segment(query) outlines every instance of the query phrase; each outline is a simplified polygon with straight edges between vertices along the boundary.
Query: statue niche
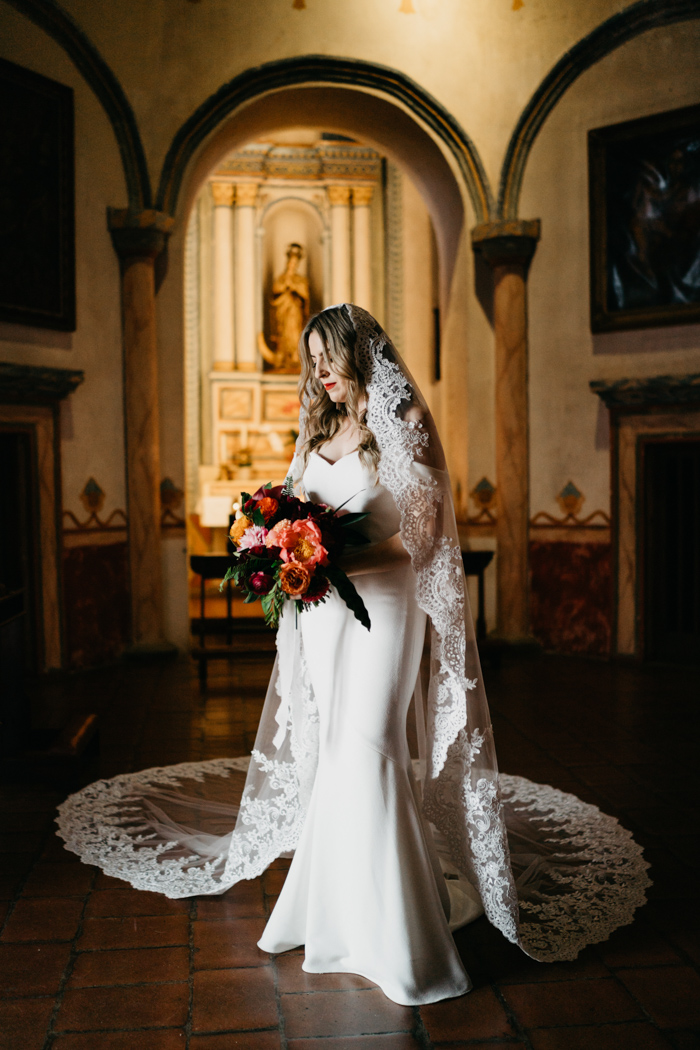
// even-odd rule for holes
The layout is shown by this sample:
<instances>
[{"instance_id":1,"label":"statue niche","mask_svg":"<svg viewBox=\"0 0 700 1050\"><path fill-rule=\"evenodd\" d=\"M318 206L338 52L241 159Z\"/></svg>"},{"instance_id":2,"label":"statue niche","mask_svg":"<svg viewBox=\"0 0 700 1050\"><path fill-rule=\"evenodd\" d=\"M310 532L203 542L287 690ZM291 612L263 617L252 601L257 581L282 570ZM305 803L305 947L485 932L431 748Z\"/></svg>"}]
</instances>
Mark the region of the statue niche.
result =
<instances>
[{"instance_id":1,"label":"statue niche","mask_svg":"<svg viewBox=\"0 0 700 1050\"><path fill-rule=\"evenodd\" d=\"M273 282L270 298L270 337L273 347L268 346L262 332L258 336L259 350L270 371L281 373L298 373L300 369L298 350L299 339L309 316L309 283L307 278L297 271L304 252L303 246L292 242L288 247L286 269Z\"/></svg>"}]
</instances>

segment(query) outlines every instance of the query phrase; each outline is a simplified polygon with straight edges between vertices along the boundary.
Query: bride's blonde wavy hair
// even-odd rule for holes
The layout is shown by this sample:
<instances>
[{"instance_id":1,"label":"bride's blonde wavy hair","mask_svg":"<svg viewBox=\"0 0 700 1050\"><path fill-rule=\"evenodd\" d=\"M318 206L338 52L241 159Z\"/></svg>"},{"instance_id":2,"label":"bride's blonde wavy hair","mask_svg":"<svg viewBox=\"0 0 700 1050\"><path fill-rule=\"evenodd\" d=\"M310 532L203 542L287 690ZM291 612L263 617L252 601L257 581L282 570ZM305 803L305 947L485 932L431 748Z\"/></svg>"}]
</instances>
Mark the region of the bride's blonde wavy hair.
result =
<instances>
[{"instance_id":1,"label":"bride's blonde wavy hair","mask_svg":"<svg viewBox=\"0 0 700 1050\"><path fill-rule=\"evenodd\" d=\"M300 397L306 408L306 439L300 451L302 465L305 469L310 452L331 439L340 429L346 417L356 426L360 434L359 451L360 459L375 477L381 454L374 435L365 422L367 394L363 376L356 362L355 351L356 333L347 311L342 306L327 309L310 318L300 337L299 352L301 367L299 386ZM318 334L324 347L324 353L333 370L348 381L348 395L345 403L333 403L322 383L315 378L309 346L309 338L314 331Z\"/></svg>"}]
</instances>

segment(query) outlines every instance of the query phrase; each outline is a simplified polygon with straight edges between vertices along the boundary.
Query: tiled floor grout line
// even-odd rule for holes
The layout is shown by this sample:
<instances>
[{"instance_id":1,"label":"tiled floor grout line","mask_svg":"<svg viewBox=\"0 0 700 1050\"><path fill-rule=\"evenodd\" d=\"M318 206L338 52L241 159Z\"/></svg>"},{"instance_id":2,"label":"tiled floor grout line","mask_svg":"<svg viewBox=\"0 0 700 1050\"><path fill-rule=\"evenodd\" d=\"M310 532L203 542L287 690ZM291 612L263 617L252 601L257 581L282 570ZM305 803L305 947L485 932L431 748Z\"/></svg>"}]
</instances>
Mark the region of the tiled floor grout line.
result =
<instances>
[{"instance_id":1,"label":"tiled floor grout line","mask_svg":"<svg viewBox=\"0 0 700 1050\"><path fill-rule=\"evenodd\" d=\"M41 857L51 837L54 833L53 828L54 822L52 819L50 825L46 828L40 844L34 852L32 861L24 876L19 878L13 897L10 899L7 912L4 919L0 924L0 938L3 932L13 913L16 905L22 894L32 872L37 863L41 862ZM4 786L0 781L0 787Z\"/></svg>"},{"instance_id":2,"label":"tiled floor grout line","mask_svg":"<svg viewBox=\"0 0 700 1050\"><path fill-rule=\"evenodd\" d=\"M524 1044L526 1050L533 1050L531 1042L526 1028L519 1020L515 1012L506 998L500 986L496 981L489 985L495 997L500 1004L518 1040Z\"/></svg>"},{"instance_id":3,"label":"tiled floor grout line","mask_svg":"<svg viewBox=\"0 0 700 1050\"><path fill-rule=\"evenodd\" d=\"M75 934L72 940L68 961L64 970L55 999L54 1008L49 1019L46 1037L43 1046L43 1050L49 1050L58 1036L54 1028L63 1000L67 984L72 973L78 953L77 944L82 934L85 914L89 900L92 894L97 877L97 871L93 870L89 887L83 898L83 905Z\"/></svg>"}]
</instances>

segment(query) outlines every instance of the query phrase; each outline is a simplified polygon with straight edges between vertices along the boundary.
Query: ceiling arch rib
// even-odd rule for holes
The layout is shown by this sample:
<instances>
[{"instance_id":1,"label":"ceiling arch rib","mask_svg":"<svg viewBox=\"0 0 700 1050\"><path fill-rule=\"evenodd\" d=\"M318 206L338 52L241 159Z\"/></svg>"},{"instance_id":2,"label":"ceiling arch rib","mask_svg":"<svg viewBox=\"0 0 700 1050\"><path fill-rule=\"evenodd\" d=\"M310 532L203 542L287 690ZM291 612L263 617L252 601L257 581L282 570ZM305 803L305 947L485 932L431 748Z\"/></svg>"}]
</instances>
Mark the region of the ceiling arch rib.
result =
<instances>
[{"instance_id":1,"label":"ceiling arch rib","mask_svg":"<svg viewBox=\"0 0 700 1050\"><path fill-rule=\"evenodd\" d=\"M579 76L617 48L642 33L654 28L700 17L700 3L696 0L641 0L623 11L611 17L581 40L562 57L542 81L523 111L509 142L502 167L497 210L500 219L517 219L524 172L532 146L546 118L567 90Z\"/></svg>"},{"instance_id":2,"label":"ceiling arch rib","mask_svg":"<svg viewBox=\"0 0 700 1050\"><path fill-rule=\"evenodd\" d=\"M489 182L476 148L462 127L441 104L409 77L391 68L355 59L311 55L273 62L247 70L224 85L198 108L176 133L164 163L157 198L157 207L171 214L175 212L182 181L189 162L209 135L238 108L268 93L305 85L334 85L359 90L369 88L401 103L432 130L452 153L465 181L478 222L485 221L492 212L493 198Z\"/></svg>"}]
</instances>

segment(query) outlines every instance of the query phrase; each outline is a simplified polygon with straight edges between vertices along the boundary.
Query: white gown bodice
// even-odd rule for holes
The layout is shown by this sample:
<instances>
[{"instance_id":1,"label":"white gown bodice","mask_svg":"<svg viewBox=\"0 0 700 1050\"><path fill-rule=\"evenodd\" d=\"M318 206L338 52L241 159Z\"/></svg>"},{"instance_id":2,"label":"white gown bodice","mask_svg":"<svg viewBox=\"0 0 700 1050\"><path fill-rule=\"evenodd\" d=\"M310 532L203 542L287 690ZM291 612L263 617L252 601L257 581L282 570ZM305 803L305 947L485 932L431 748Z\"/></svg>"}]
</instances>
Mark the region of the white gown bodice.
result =
<instances>
[{"instance_id":1,"label":"white gown bodice","mask_svg":"<svg viewBox=\"0 0 700 1050\"><path fill-rule=\"evenodd\" d=\"M379 543L398 532L400 525L400 514L391 493L376 481L369 469L362 462L357 450L331 463L315 451L310 453L303 479L304 490L311 501L325 503L334 508L343 507L343 511L350 513L368 513L368 518L364 519L358 526L369 539L371 544Z\"/></svg>"}]
</instances>

